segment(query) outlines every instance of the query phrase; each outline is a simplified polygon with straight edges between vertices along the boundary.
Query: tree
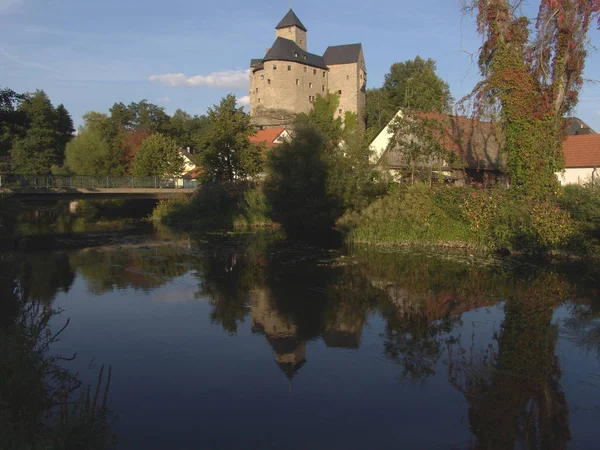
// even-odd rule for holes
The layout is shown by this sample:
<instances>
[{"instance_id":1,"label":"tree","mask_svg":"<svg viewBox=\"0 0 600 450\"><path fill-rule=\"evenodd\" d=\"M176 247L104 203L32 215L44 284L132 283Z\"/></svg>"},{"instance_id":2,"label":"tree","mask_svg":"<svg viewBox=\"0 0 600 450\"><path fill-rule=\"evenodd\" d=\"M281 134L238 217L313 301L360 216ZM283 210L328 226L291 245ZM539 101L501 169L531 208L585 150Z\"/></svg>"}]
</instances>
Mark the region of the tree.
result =
<instances>
[{"instance_id":1,"label":"tree","mask_svg":"<svg viewBox=\"0 0 600 450\"><path fill-rule=\"evenodd\" d=\"M317 94L312 110L308 113L303 113L298 116L298 121L311 123L321 132L326 139L326 142L333 146L337 146L342 138L343 122L341 117L334 118L339 106L339 95L335 94L327 93L325 97Z\"/></svg>"},{"instance_id":2,"label":"tree","mask_svg":"<svg viewBox=\"0 0 600 450\"><path fill-rule=\"evenodd\" d=\"M12 145L13 140L24 131L25 123L25 116L18 108L19 104L26 98L23 94L18 94L12 90L7 88L0 88L0 156L7 156Z\"/></svg>"},{"instance_id":3,"label":"tree","mask_svg":"<svg viewBox=\"0 0 600 450\"><path fill-rule=\"evenodd\" d=\"M164 110L164 108L150 103L144 99L137 103L133 102L128 105L121 103L115 103L110 110L112 120L116 122L119 126L126 130L145 130L153 133L157 132L164 133L168 132L170 118Z\"/></svg>"},{"instance_id":4,"label":"tree","mask_svg":"<svg viewBox=\"0 0 600 450\"><path fill-rule=\"evenodd\" d=\"M382 88L376 89L368 89L366 92L366 127L368 136L373 138L385 127L394 116L398 109L393 106L388 92Z\"/></svg>"},{"instance_id":5,"label":"tree","mask_svg":"<svg viewBox=\"0 0 600 450\"><path fill-rule=\"evenodd\" d=\"M391 65L389 73L385 75L383 89L387 94L394 113L401 107L408 107L428 112L434 110L440 112L450 113L452 109L453 99L450 93L449 85L436 75L436 64L434 60L430 59L425 60L418 56L413 60L408 60L404 62L398 62Z\"/></svg>"},{"instance_id":6,"label":"tree","mask_svg":"<svg viewBox=\"0 0 600 450\"><path fill-rule=\"evenodd\" d=\"M169 131L169 135L175 139L184 148L189 147L195 150L199 149L204 136L209 124L209 119L205 116L192 116L186 112L178 108L170 119Z\"/></svg>"},{"instance_id":7,"label":"tree","mask_svg":"<svg viewBox=\"0 0 600 450\"><path fill-rule=\"evenodd\" d=\"M208 117L210 122L201 145L202 153L202 159L206 178L210 181L233 181L254 175L260 171L262 161L258 147L250 143L249 137L255 131L250 122L250 117L240 108L236 108L236 99L234 95L230 94L221 99L220 104L208 109Z\"/></svg>"},{"instance_id":8,"label":"tree","mask_svg":"<svg viewBox=\"0 0 600 450\"><path fill-rule=\"evenodd\" d=\"M175 177L179 175L183 169L184 161L178 145L174 140L159 133L154 133L144 141L136 154L134 164L134 175L139 177L148 176Z\"/></svg>"},{"instance_id":9,"label":"tree","mask_svg":"<svg viewBox=\"0 0 600 450\"><path fill-rule=\"evenodd\" d=\"M61 165L64 159L65 145L71 137L73 126L69 113L62 105L55 109L46 94L42 91L37 91L33 94L28 94L18 107L18 111L22 114L25 120L24 129L20 136L14 139L11 151L11 164L15 172L26 174L42 174L49 173L52 165Z\"/></svg>"},{"instance_id":10,"label":"tree","mask_svg":"<svg viewBox=\"0 0 600 450\"><path fill-rule=\"evenodd\" d=\"M110 142L102 136L101 132L97 129L91 128L80 132L78 136L67 145L65 159L65 168L71 173L79 175L115 175L117 171L113 164L114 159L112 159Z\"/></svg>"},{"instance_id":11,"label":"tree","mask_svg":"<svg viewBox=\"0 0 600 450\"><path fill-rule=\"evenodd\" d=\"M525 194L541 197L551 195L557 190L558 182L555 173L563 168L562 142L566 135L564 117L570 113L578 100L578 95L583 83L582 74L587 54L587 35L590 26L600 15L600 0L541 0L535 26L531 28L529 19L521 14L520 1L512 0L469 1L470 9L477 13L478 32L485 38L479 53L479 67L484 80L477 85L471 97L475 102L475 115L498 115L505 135L508 170L512 186Z\"/></svg>"},{"instance_id":12,"label":"tree","mask_svg":"<svg viewBox=\"0 0 600 450\"><path fill-rule=\"evenodd\" d=\"M411 181L414 185L415 180L426 180L431 184L435 170L440 170L444 162L450 160L452 155L445 148L442 140L445 131L443 125L438 119L427 116L423 113L408 109L404 109L401 115L397 117L390 125L393 136L390 141L390 151L397 160L397 164L403 166Z\"/></svg>"}]
</instances>

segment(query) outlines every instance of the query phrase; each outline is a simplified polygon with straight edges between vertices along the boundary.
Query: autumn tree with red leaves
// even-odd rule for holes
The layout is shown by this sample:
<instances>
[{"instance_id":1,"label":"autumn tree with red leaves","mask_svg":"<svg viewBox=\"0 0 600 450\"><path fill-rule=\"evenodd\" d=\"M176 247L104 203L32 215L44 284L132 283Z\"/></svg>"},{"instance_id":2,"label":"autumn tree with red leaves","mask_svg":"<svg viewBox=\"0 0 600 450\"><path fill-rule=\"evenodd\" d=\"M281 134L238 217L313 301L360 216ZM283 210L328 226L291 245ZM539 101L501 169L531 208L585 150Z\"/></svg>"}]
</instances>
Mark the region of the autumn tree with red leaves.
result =
<instances>
[{"instance_id":1,"label":"autumn tree with red leaves","mask_svg":"<svg viewBox=\"0 0 600 450\"><path fill-rule=\"evenodd\" d=\"M480 116L492 109L496 112L505 135L508 169L512 185L526 194L541 197L546 197L556 191L558 183L555 173L563 168L562 142L565 137L565 118L577 103L583 80L582 75L587 54L587 36L590 26L600 26L600 0L541 0L533 32L530 32L530 20L519 12L522 0L469 0L467 9L476 13L478 31L484 38L484 43L479 52L479 67L484 78L476 87L472 96L475 102L475 114Z\"/></svg>"}]
</instances>

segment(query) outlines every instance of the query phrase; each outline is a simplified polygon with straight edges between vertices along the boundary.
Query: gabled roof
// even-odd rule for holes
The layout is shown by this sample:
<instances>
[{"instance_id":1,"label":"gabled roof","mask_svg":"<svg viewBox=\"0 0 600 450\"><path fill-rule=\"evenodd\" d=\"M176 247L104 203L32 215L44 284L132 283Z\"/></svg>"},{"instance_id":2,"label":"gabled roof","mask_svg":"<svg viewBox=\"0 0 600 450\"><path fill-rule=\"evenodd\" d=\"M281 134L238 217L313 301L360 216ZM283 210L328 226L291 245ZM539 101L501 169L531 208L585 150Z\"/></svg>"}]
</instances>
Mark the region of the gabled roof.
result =
<instances>
[{"instance_id":1,"label":"gabled roof","mask_svg":"<svg viewBox=\"0 0 600 450\"><path fill-rule=\"evenodd\" d=\"M293 11L291 8L288 12L279 23L275 28L278 29L290 27L295 26L306 32L307 30L305 27Z\"/></svg>"},{"instance_id":2,"label":"gabled roof","mask_svg":"<svg viewBox=\"0 0 600 450\"><path fill-rule=\"evenodd\" d=\"M595 131L590 128L587 124L580 119L576 117L566 118L567 126L567 135L571 136L574 135L595 134Z\"/></svg>"},{"instance_id":3,"label":"gabled roof","mask_svg":"<svg viewBox=\"0 0 600 450\"><path fill-rule=\"evenodd\" d=\"M326 64L321 56L309 53L299 47L294 41L280 37L278 37L263 59L263 63L267 61L278 60L298 62L311 66L327 70Z\"/></svg>"},{"instance_id":4,"label":"gabled roof","mask_svg":"<svg viewBox=\"0 0 600 450\"><path fill-rule=\"evenodd\" d=\"M274 128L270 129L258 130L255 134L249 137L250 142L255 144L264 143L267 148L271 148L277 145L275 141L285 130L285 128Z\"/></svg>"},{"instance_id":5,"label":"gabled roof","mask_svg":"<svg viewBox=\"0 0 600 450\"><path fill-rule=\"evenodd\" d=\"M600 134L588 134L586 135L582 135L568 136L563 145L563 150L565 158L565 168L600 167Z\"/></svg>"},{"instance_id":6,"label":"gabled roof","mask_svg":"<svg viewBox=\"0 0 600 450\"><path fill-rule=\"evenodd\" d=\"M358 62L362 46L360 43L352 44L333 46L329 46L324 53L323 58L326 65L346 64Z\"/></svg>"}]
</instances>

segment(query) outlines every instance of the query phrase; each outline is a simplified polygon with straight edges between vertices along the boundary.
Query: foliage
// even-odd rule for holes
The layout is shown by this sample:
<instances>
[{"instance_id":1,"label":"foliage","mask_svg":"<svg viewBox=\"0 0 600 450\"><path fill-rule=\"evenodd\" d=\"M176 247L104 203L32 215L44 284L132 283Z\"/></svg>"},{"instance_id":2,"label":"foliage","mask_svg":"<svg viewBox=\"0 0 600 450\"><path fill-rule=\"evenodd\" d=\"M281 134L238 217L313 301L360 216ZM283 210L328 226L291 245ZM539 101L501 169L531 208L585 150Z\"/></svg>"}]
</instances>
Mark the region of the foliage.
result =
<instances>
[{"instance_id":1,"label":"foliage","mask_svg":"<svg viewBox=\"0 0 600 450\"><path fill-rule=\"evenodd\" d=\"M266 227L274 226L270 216L270 206L260 185L247 182L238 182L234 183L205 183L198 188L192 197L183 197L160 201L152 215L152 219L155 224L185 229L201 228L206 229L223 229L227 230Z\"/></svg>"},{"instance_id":2,"label":"foliage","mask_svg":"<svg viewBox=\"0 0 600 450\"><path fill-rule=\"evenodd\" d=\"M176 177L180 175L184 165L184 161L178 144L172 139L156 132L145 139L136 154L134 162L134 168L133 172L135 176L147 176Z\"/></svg>"},{"instance_id":3,"label":"foliage","mask_svg":"<svg viewBox=\"0 0 600 450\"><path fill-rule=\"evenodd\" d=\"M72 120L63 105L54 108L47 95L42 91L37 91L33 94L27 94L19 104L17 109L24 121L19 128L19 132L14 136L10 152L11 158L11 164L14 171L23 174L49 174L52 164L61 165L63 161L66 143L71 139L74 130Z\"/></svg>"},{"instance_id":4,"label":"foliage","mask_svg":"<svg viewBox=\"0 0 600 450\"><path fill-rule=\"evenodd\" d=\"M586 54L587 33L591 23L600 13L600 0L541 0L534 33L530 36L530 20L520 14L519 2L508 0L498 0L492 1L474 0L471 8L477 12L478 31L485 39L479 55L479 66L484 79L475 89L473 94L477 115L489 114L489 109L499 116L505 133L508 170L513 186L526 194L540 197L556 194L559 184L555 175L563 166L562 143L565 136L564 117L570 113L576 104L582 84L582 75Z\"/></svg>"},{"instance_id":5,"label":"foliage","mask_svg":"<svg viewBox=\"0 0 600 450\"><path fill-rule=\"evenodd\" d=\"M406 107L428 112L434 110L447 113L451 113L453 99L450 93L449 85L436 75L436 62L430 58L425 60L418 56L413 60L391 64L390 71L386 74L382 89L387 92L391 103L396 111L402 107Z\"/></svg>"},{"instance_id":6,"label":"foliage","mask_svg":"<svg viewBox=\"0 0 600 450\"><path fill-rule=\"evenodd\" d=\"M236 108L236 97L230 94L221 100L220 104L208 109L209 124L201 145L202 157L205 179L209 181L222 181L231 182L235 180L242 180L259 172L262 164L259 147L250 143L249 137L255 131L250 122L250 117L240 108Z\"/></svg>"},{"instance_id":7,"label":"foliage","mask_svg":"<svg viewBox=\"0 0 600 450\"><path fill-rule=\"evenodd\" d=\"M114 175L117 169L111 163L111 147L109 142L102 138L100 131L94 129L90 129L79 132L81 133L67 145L65 163L65 168L71 173L79 175Z\"/></svg>"},{"instance_id":8,"label":"foliage","mask_svg":"<svg viewBox=\"0 0 600 450\"><path fill-rule=\"evenodd\" d=\"M382 88L366 89L366 112L365 116L367 132L371 140L375 138L380 131L385 128L398 110L393 104L387 91Z\"/></svg>"},{"instance_id":9,"label":"foliage","mask_svg":"<svg viewBox=\"0 0 600 450\"><path fill-rule=\"evenodd\" d=\"M340 116L336 117L339 104L339 94L327 93L325 97L318 94L313 104L313 107L309 113L305 113L299 114L297 120L301 123L309 123L316 127L325 138L327 144L334 147L338 145L342 139L343 129L343 122Z\"/></svg>"},{"instance_id":10,"label":"foliage","mask_svg":"<svg viewBox=\"0 0 600 450\"><path fill-rule=\"evenodd\" d=\"M163 109L165 108L150 103L145 99L138 102L133 102L128 105L123 104L122 102L116 103L110 108L110 118L121 128L125 130L144 130L153 133L168 133L170 124L170 118Z\"/></svg>"},{"instance_id":11,"label":"foliage","mask_svg":"<svg viewBox=\"0 0 600 450\"><path fill-rule=\"evenodd\" d=\"M397 156L406 174L414 185L415 180L427 181L431 184L435 176L439 178L442 167L454 158L454 154L446 150L442 142L442 137L445 132L443 124L438 120L411 109L405 109L390 125L390 130L393 134L390 144L390 152Z\"/></svg>"},{"instance_id":12,"label":"foliage","mask_svg":"<svg viewBox=\"0 0 600 450\"><path fill-rule=\"evenodd\" d=\"M0 156L4 156L8 155L14 138L21 132L25 122L25 118L23 112L19 110L18 105L25 99L25 95L19 94L8 88L0 88Z\"/></svg>"},{"instance_id":13,"label":"foliage","mask_svg":"<svg viewBox=\"0 0 600 450\"><path fill-rule=\"evenodd\" d=\"M209 119L205 116L192 116L186 112L178 108L170 119L169 132L168 134L179 143L179 145L185 148L189 147L194 150L198 150L201 146L202 141L210 123Z\"/></svg>"},{"instance_id":14,"label":"foliage","mask_svg":"<svg viewBox=\"0 0 600 450\"><path fill-rule=\"evenodd\" d=\"M348 233L348 241L388 245L423 244L434 244L468 246L491 250L500 250L504 249L537 252L546 250L570 248L572 239L576 236L577 226L569 214L553 201L521 196L503 188L486 189L437 186L431 188L419 183L409 187L403 186L395 190L391 194L376 201L360 213L346 214L337 224Z\"/></svg>"}]
</instances>

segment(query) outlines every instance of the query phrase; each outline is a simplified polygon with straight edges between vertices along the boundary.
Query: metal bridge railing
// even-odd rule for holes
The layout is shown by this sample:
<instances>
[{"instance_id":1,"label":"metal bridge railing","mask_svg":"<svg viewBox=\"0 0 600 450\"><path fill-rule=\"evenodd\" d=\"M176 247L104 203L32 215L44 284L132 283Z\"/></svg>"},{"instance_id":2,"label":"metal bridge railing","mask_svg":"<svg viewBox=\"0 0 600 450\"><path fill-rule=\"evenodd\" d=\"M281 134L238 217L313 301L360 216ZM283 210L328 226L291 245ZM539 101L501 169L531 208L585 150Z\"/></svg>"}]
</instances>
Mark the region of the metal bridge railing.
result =
<instances>
[{"instance_id":1,"label":"metal bridge railing","mask_svg":"<svg viewBox=\"0 0 600 450\"><path fill-rule=\"evenodd\" d=\"M195 182L181 178L141 177L113 176L96 176L36 175L0 174L0 188L24 188L28 187L41 188L77 188L98 189L102 188L143 189L154 188L158 189L163 188L173 188L192 189L196 187Z\"/></svg>"}]
</instances>

